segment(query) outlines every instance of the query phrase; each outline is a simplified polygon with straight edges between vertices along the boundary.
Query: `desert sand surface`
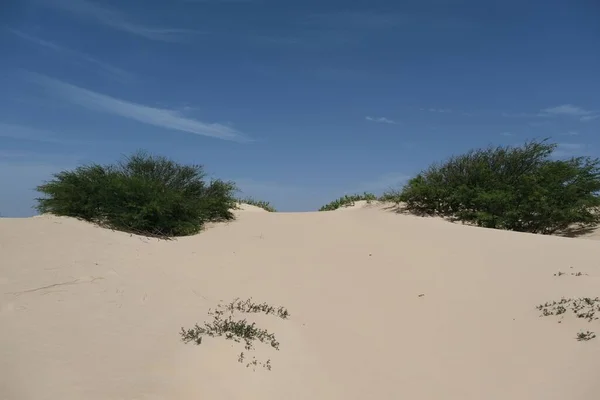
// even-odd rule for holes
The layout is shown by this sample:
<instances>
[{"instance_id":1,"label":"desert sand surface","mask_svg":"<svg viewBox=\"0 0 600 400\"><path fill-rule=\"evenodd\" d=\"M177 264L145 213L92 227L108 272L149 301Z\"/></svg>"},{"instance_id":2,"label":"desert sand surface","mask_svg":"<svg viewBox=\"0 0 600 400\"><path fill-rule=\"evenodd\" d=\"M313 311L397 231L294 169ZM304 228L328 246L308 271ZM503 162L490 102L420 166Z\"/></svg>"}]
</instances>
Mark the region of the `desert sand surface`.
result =
<instances>
[{"instance_id":1,"label":"desert sand surface","mask_svg":"<svg viewBox=\"0 0 600 400\"><path fill-rule=\"evenodd\" d=\"M375 206L360 205L341 211L306 213L277 213L237 211L237 221L213 225L199 235L165 241L108 230L74 219L48 216L20 219L0 219L0 398L4 400L87 399L193 399L332 400L336 399L487 400L595 400L600 398L600 337L587 341L576 341L577 332L590 330L600 335L600 321L589 322L571 315L541 317L537 304L568 298L600 296L600 243L594 240L551 237L470 227L435 219L396 214ZM271 360L272 369L246 367L237 360L244 344L217 338L206 338L201 345L183 344L178 331L209 320L207 311L222 302L248 298L287 308L291 317L285 320L258 314L244 316L276 334L280 351L259 343L250 355Z\"/></svg>"}]
</instances>

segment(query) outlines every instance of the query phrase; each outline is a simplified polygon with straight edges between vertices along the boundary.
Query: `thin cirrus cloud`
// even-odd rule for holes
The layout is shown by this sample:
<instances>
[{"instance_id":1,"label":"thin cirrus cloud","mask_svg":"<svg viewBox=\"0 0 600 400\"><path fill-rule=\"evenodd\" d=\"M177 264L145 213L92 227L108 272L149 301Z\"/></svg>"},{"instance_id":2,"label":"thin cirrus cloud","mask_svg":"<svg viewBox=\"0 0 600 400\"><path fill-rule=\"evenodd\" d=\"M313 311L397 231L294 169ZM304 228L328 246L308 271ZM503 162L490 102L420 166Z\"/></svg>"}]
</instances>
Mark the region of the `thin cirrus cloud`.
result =
<instances>
[{"instance_id":1,"label":"thin cirrus cloud","mask_svg":"<svg viewBox=\"0 0 600 400\"><path fill-rule=\"evenodd\" d=\"M558 157L567 157L580 156L584 154L586 150L586 145L579 143L558 143L553 153L553 156Z\"/></svg>"},{"instance_id":2,"label":"thin cirrus cloud","mask_svg":"<svg viewBox=\"0 0 600 400\"><path fill-rule=\"evenodd\" d=\"M600 117L600 115L596 111L592 111L570 104L566 104L548 108L541 110L539 116L549 117L550 116L563 116L576 118L583 122L587 122L591 121Z\"/></svg>"},{"instance_id":3,"label":"thin cirrus cloud","mask_svg":"<svg viewBox=\"0 0 600 400\"><path fill-rule=\"evenodd\" d=\"M115 115L158 127L226 140L245 142L250 141L244 134L228 126L216 123L207 123L183 116L179 111L152 107L116 98L89 90L42 75L33 73L29 75L29 80L42 86L51 91L57 96L73 104L92 110Z\"/></svg>"},{"instance_id":4,"label":"thin cirrus cloud","mask_svg":"<svg viewBox=\"0 0 600 400\"><path fill-rule=\"evenodd\" d=\"M198 32L192 30L173 28L153 28L131 21L124 15L120 12L114 9L99 5L89 0L41 0L45 5L68 12L79 18L87 19L114 29L147 39L151 40L169 42L178 42L182 41L190 34Z\"/></svg>"},{"instance_id":5,"label":"thin cirrus cloud","mask_svg":"<svg viewBox=\"0 0 600 400\"><path fill-rule=\"evenodd\" d=\"M452 111L451 109L441 108L420 108L421 111L425 111L437 113L451 113Z\"/></svg>"},{"instance_id":6,"label":"thin cirrus cloud","mask_svg":"<svg viewBox=\"0 0 600 400\"><path fill-rule=\"evenodd\" d=\"M68 55L74 58L80 59L85 61L100 68L102 71L107 73L121 81L126 82L132 81L134 79L134 75L124 70L98 60L84 53L79 52L46 40L30 35L18 30L9 29L9 31L14 35L29 42L62 54Z\"/></svg>"},{"instance_id":7,"label":"thin cirrus cloud","mask_svg":"<svg viewBox=\"0 0 600 400\"><path fill-rule=\"evenodd\" d=\"M372 117L369 116L365 117L366 120L372 122L390 124L396 124L398 123L393 120L389 119L385 117Z\"/></svg>"},{"instance_id":8,"label":"thin cirrus cloud","mask_svg":"<svg viewBox=\"0 0 600 400\"><path fill-rule=\"evenodd\" d=\"M27 126L4 123L0 122L0 137L14 139L32 141L63 144L65 142L51 132Z\"/></svg>"}]
</instances>

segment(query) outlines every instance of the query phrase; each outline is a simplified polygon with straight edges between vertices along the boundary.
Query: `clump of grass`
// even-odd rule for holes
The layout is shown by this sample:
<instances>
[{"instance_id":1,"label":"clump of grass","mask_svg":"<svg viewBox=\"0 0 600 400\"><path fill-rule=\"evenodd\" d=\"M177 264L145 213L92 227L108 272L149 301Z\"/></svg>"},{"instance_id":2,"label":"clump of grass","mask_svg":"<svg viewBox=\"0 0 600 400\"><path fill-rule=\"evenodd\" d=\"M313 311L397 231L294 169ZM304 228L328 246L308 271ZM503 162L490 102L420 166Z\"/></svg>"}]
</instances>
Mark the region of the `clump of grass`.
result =
<instances>
[{"instance_id":1,"label":"clump of grass","mask_svg":"<svg viewBox=\"0 0 600 400\"><path fill-rule=\"evenodd\" d=\"M363 194L345 195L321 207L318 211L330 211L335 210L341 207L346 207L353 206L356 201L367 201L367 203L378 200L377 196L371 193L365 192Z\"/></svg>"},{"instance_id":2,"label":"clump of grass","mask_svg":"<svg viewBox=\"0 0 600 400\"><path fill-rule=\"evenodd\" d=\"M285 307L274 307L264 303L257 304L252 302L252 297L244 301L237 299L226 305L218 305L214 311L209 310L208 315L214 317L210 323L205 322L203 326L196 324L193 328L189 329L181 328L180 334L183 342L186 343L192 342L198 345L202 344L203 337L225 337L226 340L232 340L238 343L243 340L245 345L245 350L250 351L254 349L254 342L257 341L268 344L276 350L279 350L279 344L274 334L265 329L258 328L254 322L250 323L245 319L234 319L235 312L248 313L263 313L266 315L272 314L282 319L287 319L290 315L288 311ZM260 362L253 356L253 360L247 363L246 367L262 365L266 369L271 370L271 364L269 359L265 362ZM246 357L243 351L238 358L238 362L244 363Z\"/></svg>"},{"instance_id":3,"label":"clump of grass","mask_svg":"<svg viewBox=\"0 0 600 400\"><path fill-rule=\"evenodd\" d=\"M261 200L258 200L252 197L245 197L247 198L242 198L237 200L238 204L242 204L243 203L259 207L269 212L275 212L277 211L269 202Z\"/></svg>"},{"instance_id":4,"label":"clump of grass","mask_svg":"<svg viewBox=\"0 0 600 400\"><path fill-rule=\"evenodd\" d=\"M562 298L558 301L547 302L536 307L542 314L539 316L560 316L567 313L570 310L577 318L581 318L591 322L600 318L595 314L600 312L600 298L596 297L596 298L583 297L581 298ZM596 337L594 333L588 331L583 339L580 339L578 334L578 340L589 340Z\"/></svg>"}]
</instances>

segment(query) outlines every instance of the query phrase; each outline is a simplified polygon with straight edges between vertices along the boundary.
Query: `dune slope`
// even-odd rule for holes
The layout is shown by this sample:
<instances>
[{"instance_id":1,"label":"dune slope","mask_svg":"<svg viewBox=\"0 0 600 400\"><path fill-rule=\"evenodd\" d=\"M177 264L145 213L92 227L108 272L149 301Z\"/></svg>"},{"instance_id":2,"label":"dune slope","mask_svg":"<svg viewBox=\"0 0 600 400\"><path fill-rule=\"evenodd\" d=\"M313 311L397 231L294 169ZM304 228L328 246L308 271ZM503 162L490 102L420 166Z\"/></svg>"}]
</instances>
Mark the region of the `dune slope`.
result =
<instances>
[{"instance_id":1,"label":"dune slope","mask_svg":"<svg viewBox=\"0 0 600 400\"><path fill-rule=\"evenodd\" d=\"M392 214L373 207L350 212L288 213L240 212L236 222L213 226L199 235L166 242L103 229L74 219L43 216L25 219L0 219L0 398L8 400L73 399L324 399L490 399L597 400L600 387L596 372L600 366L600 338L577 342L576 333L589 330L600 334L600 321L589 322L571 315L541 317L535 305L565 297L600 297L600 244L596 241L531 235L461 226L434 219ZM200 346L181 342L179 329L209 320L207 310L238 297L287 307L291 315L288 321L261 315L245 316L276 334L280 351L260 344L248 355L271 360L272 370L248 368L236 360L244 345L220 338L206 338Z\"/></svg>"}]
</instances>

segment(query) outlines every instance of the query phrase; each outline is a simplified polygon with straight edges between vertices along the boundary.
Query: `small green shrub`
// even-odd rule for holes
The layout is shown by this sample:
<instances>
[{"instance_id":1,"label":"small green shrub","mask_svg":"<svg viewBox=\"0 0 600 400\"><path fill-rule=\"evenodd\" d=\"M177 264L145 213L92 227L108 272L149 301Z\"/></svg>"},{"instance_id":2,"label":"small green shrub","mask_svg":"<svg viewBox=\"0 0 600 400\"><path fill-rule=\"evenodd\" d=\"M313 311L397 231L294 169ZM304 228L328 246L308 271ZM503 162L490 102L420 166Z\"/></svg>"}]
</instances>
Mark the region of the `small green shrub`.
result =
<instances>
[{"instance_id":1,"label":"small green shrub","mask_svg":"<svg viewBox=\"0 0 600 400\"><path fill-rule=\"evenodd\" d=\"M245 198L239 199L236 201L240 204L243 203L259 207L269 212L275 212L277 211L269 202L260 200L257 200L251 197L247 197Z\"/></svg>"},{"instance_id":2,"label":"small green shrub","mask_svg":"<svg viewBox=\"0 0 600 400\"><path fill-rule=\"evenodd\" d=\"M577 156L567 160L555 160L550 157L557 146L544 141L530 141L521 147L490 147L486 149L472 150L465 154L453 157L441 164L434 164L411 180L399 191L392 191L384 194L383 198L398 203L403 202L407 211L422 215L438 215L484 227L534 233L549 234L565 231L573 225L585 228L597 225L600 221L600 160Z\"/></svg>"},{"instance_id":3,"label":"small green shrub","mask_svg":"<svg viewBox=\"0 0 600 400\"><path fill-rule=\"evenodd\" d=\"M75 217L94 222L116 230L159 236L176 236L189 235L199 232L206 222L229 220L235 218L231 211L236 205L234 194L236 190L234 183L213 179L209 184L203 181L205 174L201 166L193 165L182 165L163 157L150 156L143 152L139 152L114 165L103 166L96 164L79 167L72 171L63 171L54 175L54 179L37 187L38 191L46 196L38 199L37 210L41 213Z\"/></svg>"},{"instance_id":4,"label":"small green shrub","mask_svg":"<svg viewBox=\"0 0 600 400\"><path fill-rule=\"evenodd\" d=\"M268 344L276 350L279 350L280 343L276 339L274 334L264 329L258 328L254 322L250 323L245 319L234 319L234 313L241 313L249 314L256 313L262 313L266 315L273 315L284 320L290 317L288 310L284 307L273 307L266 303L255 303L250 298L244 301L237 299L226 305L219 304L214 311L209 310L208 315L213 317L210 323L204 322L203 326L196 324L190 329L181 328L180 335L183 342L187 344L191 342L197 345L202 344L204 337L225 337L226 340L232 340L238 343L244 340L244 347L246 351L250 351L254 350L254 342L257 341ZM246 367L255 367L259 365L271 371L271 361L261 362L254 357L246 365ZM238 357L238 362L242 363L246 362L246 356L243 351Z\"/></svg>"},{"instance_id":5,"label":"small green shrub","mask_svg":"<svg viewBox=\"0 0 600 400\"><path fill-rule=\"evenodd\" d=\"M330 211L335 210L341 207L346 207L354 205L356 201L366 201L369 203L378 199L374 194L366 192L362 194L348 195L343 196L321 207L318 211Z\"/></svg>"}]
</instances>

